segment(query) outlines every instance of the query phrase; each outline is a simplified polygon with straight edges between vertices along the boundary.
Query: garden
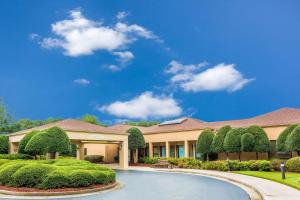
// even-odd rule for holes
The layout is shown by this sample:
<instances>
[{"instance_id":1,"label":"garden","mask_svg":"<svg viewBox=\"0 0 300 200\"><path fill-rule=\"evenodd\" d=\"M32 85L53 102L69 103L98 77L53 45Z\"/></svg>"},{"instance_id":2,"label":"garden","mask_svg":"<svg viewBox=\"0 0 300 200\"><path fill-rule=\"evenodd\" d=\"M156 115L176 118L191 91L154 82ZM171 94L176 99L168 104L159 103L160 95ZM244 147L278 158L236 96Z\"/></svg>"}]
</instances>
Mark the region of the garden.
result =
<instances>
[{"instance_id":1,"label":"garden","mask_svg":"<svg viewBox=\"0 0 300 200\"><path fill-rule=\"evenodd\" d=\"M72 150L72 146L66 133L61 129L57 127L54 127L43 131L34 131L28 134L21 140L18 151L18 154L8 154L8 140L7 136L3 135L0 138L0 166L0 188L9 191L19 191L21 192L28 191L32 192L50 190L55 192L64 191L75 191L82 190L86 188L102 188L108 185L114 184L116 180L116 175L113 169L90 162L100 158L88 158L89 161L83 160L78 160L69 156Z\"/></svg>"}]
</instances>

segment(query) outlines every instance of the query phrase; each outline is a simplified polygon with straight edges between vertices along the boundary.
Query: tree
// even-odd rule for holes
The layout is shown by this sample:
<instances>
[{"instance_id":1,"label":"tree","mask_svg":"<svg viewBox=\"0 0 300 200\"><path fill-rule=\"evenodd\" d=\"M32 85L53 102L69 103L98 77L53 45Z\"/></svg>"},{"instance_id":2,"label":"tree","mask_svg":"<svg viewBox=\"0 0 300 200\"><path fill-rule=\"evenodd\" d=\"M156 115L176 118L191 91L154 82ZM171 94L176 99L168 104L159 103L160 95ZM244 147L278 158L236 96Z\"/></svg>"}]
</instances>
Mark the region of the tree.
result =
<instances>
[{"instance_id":1,"label":"tree","mask_svg":"<svg viewBox=\"0 0 300 200\"><path fill-rule=\"evenodd\" d=\"M213 152L218 153L220 153L225 152L224 145L224 140L226 136L226 135L231 129L231 127L229 126L225 126L221 128L220 128L213 138L212 147Z\"/></svg>"},{"instance_id":2,"label":"tree","mask_svg":"<svg viewBox=\"0 0 300 200\"><path fill-rule=\"evenodd\" d=\"M19 144L18 153L21 154L26 154L27 152L26 153L25 148L28 143L31 139L32 137L38 133L40 132L38 131L33 131L25 135L22 139Z\"/></svg>"},{"instance_id":3,"label":"tree","mask_svg":"<svg viewBox=\"0 0 300 200\"><path fill-rule=\"evenodd\" d=\"M8 154L9 146L9 141L8 136L4 135L0 135L0 153L3 154Z\"/></svg>"},{"instance_id":4,"label":"tree","mask_svg":"<svg viewBox=\"0 0 300 200\"><path fill-rule=\"evenodd\" d=\"M244 152L252 152L254 149L255 144L254 137L253 135L249 133L246 133L242 135L241 138L241 151Z\"/></svg>"},{"instance_id":5,"label":"tree","mask_svg":"<svg viewBox=\"0 0 300 200\"><path fill-rule=\"evenodd\" d=\"M138 149L141 148L145 148L145 142L144 137L141 131L137 128L134 127L127 130L127 133L129 133L128 140L128 148L132 151L133 151L134 158L134 162L135 164L138 160Z\"/></svg>"},{"instance_id":6,"label":"tree","mask_svg":"<svg viewBox=\"0 0 300 200\"><path fill-rule=\"evenodd\" d=\"M227 153L238 153L240 157L241 147L241 138L242 132L238 129L231 129L227 134L224 141L224 148Z\"/></svg>"},{"instance_id":7,"label":"tree","mask_svg":"<svg viewBox=\"0 0 300 200\"><path fill-rule=\"evenodd\" d=\"M10 124L11 124L13 120L11 116L6 110L5 104L4 104L2 99L0 97L0 134L6 134L10 132Z\"/></svg>"},{"instance_id":8,"label":"tree","mask_svg":"<svg viewBox=\"0 0 300 200\"><path fill-rule=\"evenodd\" d=\"M286 142L288 137L297 126L296 124L292 124L294 125L290 125L285 129L281 132L277 139L276 144L276 150L279 152L285 152L287 151L286 146Z\"/></svg>"},{"instance_id":9,"label":"tree","mask_svg":"<svg viewBox=\"0 0 300 200\"><path fill-rule=\"evenodd\" d=\"M214 132L212 130L208 129L206 129L199 135L196 146L196 151L201 154L204 155L206 154L206 158L208 162L209 160L209 154L213 152L212 148L212 144L214 136Z\"/></svg>"},{"instance_id":10,"label":"tree","mask_svg":"<svg viewBox=\"0 0 300 200\"><path fill-rule=\"evenodd\" d=\"M300 125L298 125L287 138L286 145L287 150L291 152L294 151L296 151L298 154L299 157L300 147Z\"/></svg>"},{"instance_id":11,"label":"tree","mask_svg":"<svg viewBox=\"0 0 300 200\"><path fill-rule=\"evenodd\" d=\"M136 122L132 121L129 121L125 122L125 124L134 126L138 126L147 127L159 124L161 122L157 121L142 121Z\"/></svg>"},{"instance_id":12,"label":"tree","mask_svg":"<svg viewBox=\"0 0 300 200\"><path fill-rule=\"evenodd\" d=\"M260 127L255 125L253 125L247 128L247 132L248 132L254 136L255 145L254 147L254 151L257 152L269 152L271 148L271 145L267 135L264 130Z\"/></svg>"},{"instance_id":13,"label":"tree","mask_svg":"<svg viewBox=\"0 0 300 200\"><path fill-rule=\"evenodd\" d=\"M97 117L93 115L87 114L86 114L82 116L82 121L93 124L97 125L104 126L106 127L107 125L98 121Z\"/></svg>"},{"instance_id":14,"label":"tree","mask_svg":"<svg viewBox=\"0 0 300 200\"><path fill-rule=\"evenodd\" d=\"M56 152L64 154L68 154L70 152L71 144L69 139L66 133L60 128L56 127L52 127L52 128L46 130L38 133L36 134L30 139L25 148L25 151L32 155L36 156L37 155L42 155L46 153L50 153L53 156Z\"/></svg>"}]
</instances>

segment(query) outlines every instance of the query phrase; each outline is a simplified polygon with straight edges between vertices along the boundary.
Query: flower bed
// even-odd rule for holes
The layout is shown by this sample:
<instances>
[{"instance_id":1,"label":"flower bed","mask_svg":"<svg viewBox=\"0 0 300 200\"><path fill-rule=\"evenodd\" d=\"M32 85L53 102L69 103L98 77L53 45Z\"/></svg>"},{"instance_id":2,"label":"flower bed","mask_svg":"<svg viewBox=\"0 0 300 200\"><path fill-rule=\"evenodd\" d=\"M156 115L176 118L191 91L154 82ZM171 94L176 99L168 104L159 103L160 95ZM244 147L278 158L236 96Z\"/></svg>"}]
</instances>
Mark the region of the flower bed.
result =
<instances>
[{"instance_id":1,"label":"flower bed","mask_svg":"<svg viewBox=\"0 0 300 200\"><path fill-rule=\"evenodd\" d=\"M0 162L0 185L18 188L35 188L41 190L63 188L78 188L87 187L98 184L99 185L104 185L116 182L115 181L115 172L110 168L94 164L87 161L82 161L74 159L43 160L2 160Z\"/></svg>"}]
</instances>

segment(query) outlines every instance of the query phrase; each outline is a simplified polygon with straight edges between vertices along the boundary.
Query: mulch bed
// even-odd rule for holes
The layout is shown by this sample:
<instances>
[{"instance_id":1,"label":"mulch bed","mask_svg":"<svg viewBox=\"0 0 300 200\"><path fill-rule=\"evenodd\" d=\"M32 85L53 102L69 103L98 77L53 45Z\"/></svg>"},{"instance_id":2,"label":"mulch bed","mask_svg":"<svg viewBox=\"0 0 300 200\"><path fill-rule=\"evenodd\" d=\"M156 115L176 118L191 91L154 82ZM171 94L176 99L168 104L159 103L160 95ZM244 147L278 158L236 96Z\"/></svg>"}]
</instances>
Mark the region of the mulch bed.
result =
<instances>
[{"instance_id":1,"label":"mulch bed","mask_svg":"<svg viewBox=\"0 0 300 200\"><path fill-rule=\"evenodd\" d=\"M3 190L15 192L49 192L53 193L58 192L70 192L83 190L92 189L100 189L114 183L109 183L111 184L105 185L97 184L86 187L71 188L67 188L49 189L39 189L35 188L19 187L12 187L0 185L0 190Z\"/></svg>"},{"instance_id":2,"label":"mulch bed","mask_svg":"<svg viewBox=\"0 0 300 200\"><path fill-rule=\"evenodd\" d=\"M144 167L152 167L155 165L151 164L139 163L130 163L129 166L133 166Z\"/></svg>"}]
</instances>

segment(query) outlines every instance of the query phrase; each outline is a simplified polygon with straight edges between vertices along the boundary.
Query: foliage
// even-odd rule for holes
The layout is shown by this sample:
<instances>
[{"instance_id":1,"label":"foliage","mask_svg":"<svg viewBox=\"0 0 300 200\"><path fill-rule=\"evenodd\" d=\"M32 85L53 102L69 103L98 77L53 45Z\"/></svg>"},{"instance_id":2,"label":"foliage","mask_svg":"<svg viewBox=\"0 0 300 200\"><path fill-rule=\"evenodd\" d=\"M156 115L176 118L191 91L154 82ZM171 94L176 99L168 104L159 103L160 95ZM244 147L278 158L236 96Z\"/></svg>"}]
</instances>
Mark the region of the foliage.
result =
<instances>
[{"instance_id":1,"label":"foliage","mask_svg":"<svg viewBox=\"0 0 300 200\"><path fill-rule=\"evenodd\" d=\"M42 182L45 176L54 169L54 167L50 165L44 164L29 164L25 166L16 171L12 176L12 185L14 186L21 187L19 186L31 187L35 187Z\"/></svg>"},{"instance_id":2,"label":"foliage","mask_svg":"<svg viewBox=\"0 0 300 200\"><path fill-rule=\"evenodd\" d=\"M58 127L53 127L51 128L46 130L46 134L45 135L48 139L47 149L47 153L53 153L57 152L65 154L69 153L71 151L70 146L71 144L68 136L63 129L62 129Z\"/></svg>"},{"instance_id":3,"label":"foliage","mask_svg":"<svg viewBox=\"0 0 300 200\"><path fill-rule=\"evenodd\" d=\"M241 138L241 151L246 152L252 152L254 150L255 140L254 142L254 137L253 135L249 133L246 133L242 135Z\"/></svg>"},{"instance_id":4,"label":"foliage","mask_svg":"<svg viewBox=\"0 0 300 200\"><path fill-rule=\"evenodd\" d=\"M130 150L134 150L140 148L144 148L145 146L145 142L144 137L142 133L138 128L133 127L131 128L126 132L129 133L128 140L128 147Z\"/></svg>"},{"instance_id":5,"label":"foliage","mask_svg":"<svg viewBox=\"0 0 300 200\"><path fill-rule=\"evenodd\" d=\"M25 148L28 143L32 137L38 133L40 132L38 131L33 131L29 133L24 136L21 140L19 144L18 151L19 154L24 154L26 153Z\"/></svg>"},{"instance_id":6,"label":"foliage","mask_svg":"<svg viewBox=\"0 0 300 200\"><path fill-rule=\"evenodd\" d=\"M103 162L103 160L104 156L100 155L86 155L84 158L84 160L86 160L93 163L98 163Z\"/></svg>"},{"instance_id":7,"label":"foliage","mask_svg":"<svg viewBox=\"0 0 300 200\"><path fill-rule=\"evenodd\" d=\"M141 158L141 162L145 163L146 164L156 164L158 162L159 158L155 158L145 157L143 158Z\"/></svg>"},{"instance_id":8,"label":"foliage","mask_svg":"<svg viewBox=\"0 0 300 200\"><path fill-rule=\"evenodd\" d=\"M284 152L288 151L286 149L286 142L287 138L291 133L297 126L296 124L292 124L294 125L289 125L286 129L281 132L276 141L276 150L279 152Z\"/></svg>"},{"instance_id":9,"label":"foliage","mask_svg":"<svg viewBox=\"0 0 300 200\"><path fill-rule=\"evenodd\" d=\"M255 125L253 125L247 128L247 132L251 133L254 137L255 144L254 149L255 152L268 152L272 149L271 148L270 142L267 135L264 130L260 127Z\"/></svg>"},{"instance_id":10,"label":"foliage","mask_svg":"<svg viewBox=\"0 0 300 200\"><path fill-rule=\"evenodd\" d=\"M88 114L84 114L86 115L83 115L81 120L85 122L97 125L104 126L106 127L107 125L98 121L97 117L93 115Z\"/></svg>"},{"instance_id":11,"label":"foliage","mask_svg":"<svg viewBox=\"0 0 300 200\"><path fill-rule=\"evenodd\" d=\"M225 126L221 128L220 128L213 138L212 147L213 152L218 153L225 152L224 145L224 140L226 136L226 135L231 129L231 127L229 126Z\"/></svg>"},{"instance_id":12,"label":"foliage","mask_svg":"<svg viewBox=\"0 0 300 200\"><path fill-rule=\"evenodd\" d=\"M12 122L13 121L11 115L7 112L6 108L2 99L0 97L0 134L5 134L10 133L10 125Z\"/></svg>"},{"instance_id":13,"label":"foliage","mask_svg":"<svg viewBox=\"0 0 300 200\"><path fill-rule=\"evenodd\" d=\"M289 151L295 151L299 153L300 151L300 125L298 125L291 133L287 138L286 143L286 150Z\"/></svg>"},{"instance_id":14,"label":"foliage","mask_svg":"<svg viewBox=\"0 0 300 200\"><path fill-rule=\"evenodd\" d=\"M4 135L0 135L0 153L3 154L7 154L9 149L9 141L8 136Z\"/></svg>"},{"instance_id":15,"label":"foliage","mask_svg":"<svg viewBox=\"0 0 300 200\"><path fill-rule=\"evenodd\" d=\"M292 159L287 160L286 165L288 171L292 172L296 172L300 173L300 157L293 157L295 158L290 158Z\"/></svg>"},{"instance_id":16,"label":"foliage","mask_svg":"<svg viewBox=\"0 0 300 200\"><path fill-rule=\"evenodd\" d=\"M31 138L27 144L25 148L25 152L26 152L31 155L37 156L38 155L42 155L46 153L46 151L48 143L48 137L46 137L44 136L48 133L44 131L40 131Z\"/></svg>"},{"instance_id":17,"label":"foliage","mask_svg":"<svg viewBox=\"0 0 300 200\"><path fill-rule=\"evenodd\" d=\"M226 162L224 161L210 161L208 162L203 162L202 167L202 169L207 170L211 170L226 171L228 170L228 166Z\"/></svg>"},{"instance_id":18,"label":"foliage","mask_svg":"<svg viewBox=\"0 0 300 200\"><path fill-rule=\"evenodd\" d=\"M5 185L9 185L17 187L31 187L47 189L57 188L72 187L79 187L88 186L95 183L100 184L107 184L115 181L116 175L114 171L107 167L99 165L93 164L87 161L83 161L69 158L70 159L44 160L19 160L15 161L5 160L0 160L1 165L0 168L0 184Z\"/></svg>"},{"instance_id":19,"label":"foliage","mask_svg":"<svg viewBox=\"0 0 300 200\"><path fill-rule=\"evenodd\" d=\"M32 159L33 157L29 155L25 154L0 154L0 159L5 159L12 160L23 159L27 160L25 159Z\"/></svg>"},{"instance_id":20,"label":"foliage","mask_svg":"<svg viewBox=\"0 0 300 200\"><path fill-rule=\"evenodd\" d=\"M125 122L125 124L135 126L149 127L155 125L160 124L160 122L158 121L142 121L136 122L132 121L129 121Z\"/></svg>"},{"instance_id":21,"label":"foliage","mask_svg":"<svg viewBox=\"0 0 300 200\"><path fill-rule=\"evenodd\" d=\"M227 134L224 141L224 148L226 152L231 153L236 153L241 151L241 133L239 129L231 129Z\"/></svg>"},{"instance_id":22,"label":"foliage","mask_svg":"<svg viewBox=\"0 0 300 200\"><path fill-rule=\"evenodd\" d=\"M212 152L212 143L214 136L214 134L212 130L206 129L200 134L197 141L196 150L199 153L204 154L208 154Z\"/></svg>"},{"instance_id":23,"label":"foliage","mask_svg":"<svg viewBox=\"0 0 300 200\"><path fill-rule=\"evenodd\" d=\"M282 161L279 159L272 159L270 162L272 166L272 168L276 171L280 171L281 170L280 167Z\"/></svg>"},{"instance_id":24,"label":"foliage","mask_svg":"<svg viewBox=\"0 0 300 200\"><path fill-rule=\"evenodd\" d=\"M167 160L170 164L175 165L181 168L200 169L201 169L202 163L202 161L196 160L192 158L168 158Z\"/></svg>"}]
</instances>

